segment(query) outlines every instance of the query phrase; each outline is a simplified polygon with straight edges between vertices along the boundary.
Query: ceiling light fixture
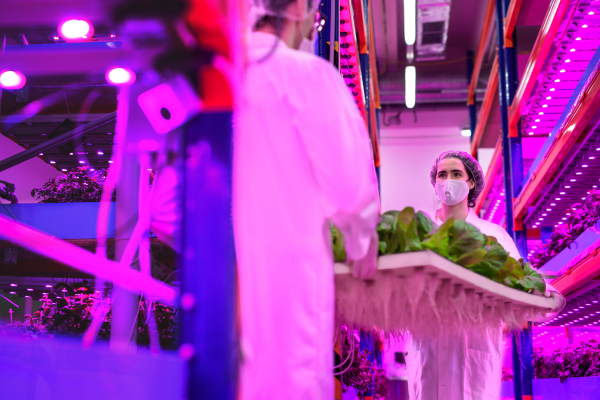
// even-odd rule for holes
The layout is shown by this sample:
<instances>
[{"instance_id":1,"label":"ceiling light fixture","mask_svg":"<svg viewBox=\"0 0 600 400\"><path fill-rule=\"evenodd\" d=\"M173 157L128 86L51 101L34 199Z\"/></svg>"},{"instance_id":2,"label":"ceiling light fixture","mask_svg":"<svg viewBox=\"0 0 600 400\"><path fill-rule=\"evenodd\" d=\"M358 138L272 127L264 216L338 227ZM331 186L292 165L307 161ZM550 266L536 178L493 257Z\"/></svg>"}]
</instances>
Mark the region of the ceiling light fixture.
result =
<instances>
[{"instance_id":1,"label":"ceiling light fixture","mask_svg":"<svg viewBox=\"0 0 600 400\"><path fill-rule=\"evenodd\" d=\"M407 66L405 69L405 101L406 107L410 109L414 108L415 104L416 96L416 68L413 66Z\"/></svg>"},{"instance_id":2,"label":"ceiling light fixture","mask_svg":"<svg viewBox=\"0 0 600 400\"><path fill-rule=\"evenodd\" d=\"M403 0L404 8L404 31L405 43L410 46L415 44L416 36L416 0Z\"/></svg>"}]
</instances>

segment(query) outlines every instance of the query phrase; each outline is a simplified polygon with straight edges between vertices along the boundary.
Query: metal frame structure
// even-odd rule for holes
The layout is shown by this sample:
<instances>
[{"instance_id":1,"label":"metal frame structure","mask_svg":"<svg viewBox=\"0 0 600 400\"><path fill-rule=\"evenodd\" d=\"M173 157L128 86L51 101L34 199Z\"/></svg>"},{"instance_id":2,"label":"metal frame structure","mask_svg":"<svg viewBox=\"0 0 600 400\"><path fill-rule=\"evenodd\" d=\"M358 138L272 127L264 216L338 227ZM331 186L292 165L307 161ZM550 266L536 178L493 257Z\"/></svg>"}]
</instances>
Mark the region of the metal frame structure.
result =
<instances>
[{"instance_id":1,"label":"metal frame structure","mask_svg":"<svg viewBox=\"0 0 600 400\"><path fill-rule=\"evenodd\" d=\"M499 158L502 156L505 192L506 228L513 236L521 255L527 255L527 228L538 230L542 224L542 236L547 238L549 228L560 225L570 211L568 204L557 204L563 200L579 203L591 187L597 188L596 151L600 151L598 127L600 123L600 52L596 50L597 32L585 29L598 23L594 5L578 0L551 0L521 81L517 83L515 30L520 9L527 6L522 0L496 0L496 19L504 22L498 26L498 79L502 135L486 177L486 184L492 182L498 173ZM595 290L591 280L600 273L598 247L596 242L565 266L569 271L553 282L554 287L569 298L588 296L586 291ZM515 399L533 399L532 328L531 324L517 337L513 337L513 356ZM524 176L521 142L521 129L529 135L549 136L528 173ZM476 156L493 100L488 89L473 137L472 154ZM562 315L539 326L560 326ZM479 212L486 200L482 198L476 207ZM495 82L496 77L492 74L489 82ZM565 188L574 189L567 194ZM518 346L521 350L520 354L515 351ZM565 316L565 321L573 321Z\"/></svg>"},{"instance_id":2,"label":"metal frame structure","mask_svg":"<svg viewBox=\"0 0 600 400\"><path fill-rule=\"evenodd\" d=\"M1 216L2 226L0 237L13 241L33 251L91 274L135 294L143 293L171 304L180 304L182 309L182 344L180 354L187 364L187 399L217 398L234 400L236 393L236 341L234 304L235 270L232 223L230 218L232 158L231 153L232 125L232 106L230 102L220 105L220 111L206 110L182 128L186 144L185 160L180 166L184 180L184 224L182 236L182 297L175 288L153 279L144 272L143 259L141 272L131 269L126 255L134 257L128 242L123 248L125 262L121 263L107 260L101 251L95 254ZM126 65L137 72L144 73L150 70L154 57L163 50L134 54L133 38L125 34L124 45L114 49L102 44L31 45L0 58L0 69L21 70L27 75L64 74L103 74L115 64ZM4 3L0 21L3 31L56 27L65 15L77 14L88 17L93 24L116 24L130 21L113 22L109 7L101 1L70 1L55 3L49 8L40 6L40 2ZM125 234L133 235L128 225L137 220L142 221L142 211L137 215L137 197L126 197L132 187L143 181L138 162L128 163L132 156L123 153L137 147L139 141L145 139L142 128L135 128L133 136L120 143L115 162L124 177L119 183L121 201L132 203L135 210L131 213L130 207L117 204L116 226ZM201 0L191 1L192 15L196 9L203 11L189 18L199 17L196 21L199 47L210 52L219 54L219 49L237 47L231 43L221 43L228 33L222 33L223 21ZM45 143L42 147L55 146L85 132L90 127L117 121L117 131L124 133L131 128L126 122L132 112L142 116L134 98L130 99L129 88L123 87L119 100L118 118L112 113ZM142 40L154 28L151 17L144 15L142 22L135 18L125 31L133 34L140 27ZM15 165L41 150L37 146L5 161L4 168ZM59 57L56 64L46 62L49 56ZM108 175L105 193L112 193ZM224 87L207 85L222 94ZM207 36L214 40L205 48ZM210 95L204 87L200 95ZM191 222L200 219L204 222L199 225ZM145 256L140 246L140 260ZM234 6L229 12L238 12ZM227 86L225 92L233 90Z\"/></svg>"}]
</instances>

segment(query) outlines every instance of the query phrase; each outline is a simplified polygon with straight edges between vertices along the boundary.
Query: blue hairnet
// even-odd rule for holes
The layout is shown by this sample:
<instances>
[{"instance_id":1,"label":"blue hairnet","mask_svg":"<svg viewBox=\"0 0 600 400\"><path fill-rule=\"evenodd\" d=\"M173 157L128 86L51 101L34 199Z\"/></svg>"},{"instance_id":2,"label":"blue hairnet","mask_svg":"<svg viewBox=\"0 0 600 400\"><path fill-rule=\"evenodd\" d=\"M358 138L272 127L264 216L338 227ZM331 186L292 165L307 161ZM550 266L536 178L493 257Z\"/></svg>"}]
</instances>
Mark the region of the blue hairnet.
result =
<instances>
[{"instance_id":1,"label":"blue hairnet","mask_svg":"<svg viewBox=\"0 0 600 400\"><path fill-rule=\"evenodd\" d=\"M479 163L469 154L465 152L456 150L452 150L441 153L437 158L431 168L430 175L431 184L435 186L436 182L438 165L441 160L451 158L455 158L461 161L470 174L475 183L474 188L469 191L468 200L469 207L474 207L476 200L483 190L485 185L484 173Z\"/></svg>"}]
</instances>

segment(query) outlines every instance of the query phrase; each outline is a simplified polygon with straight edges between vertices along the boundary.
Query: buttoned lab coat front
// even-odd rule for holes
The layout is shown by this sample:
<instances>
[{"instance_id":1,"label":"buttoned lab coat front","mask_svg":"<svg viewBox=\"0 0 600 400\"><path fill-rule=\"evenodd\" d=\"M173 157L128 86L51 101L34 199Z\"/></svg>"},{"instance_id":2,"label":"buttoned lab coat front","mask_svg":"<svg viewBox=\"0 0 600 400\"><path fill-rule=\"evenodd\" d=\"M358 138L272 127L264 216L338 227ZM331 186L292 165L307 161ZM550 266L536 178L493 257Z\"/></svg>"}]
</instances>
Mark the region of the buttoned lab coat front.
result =
<instances>
[{"instance_id":1,"label":"buttoned lab coat front","mask_svg":"<svg viewBox=\"0 0 600 400\"><path fill-rule=\"evenodd\" d=\"M241 398L245 400L269 399L331 400L334 392L332 347L334 315L334 277L329 221L333 221L343 232L349 258L358 259L365 255L379 217L378 193L371 146L366 128L348 89L332 65L314 55L290 49L274 35L256 32L250 38L249 55L250 61L244 79L241 107L237 115L234 142L234 228L239 272L242 334Z\"/></svg>"},{"instance_id":2,"label":"buttoned lab coat front","mask_svg":"<svg viewBox=\"0 0 600 400\"><path fill-rule=\"evenodd\" d=\"M502 332L500 328L466 333L459 337L439 337L434 340L421 340L413 339L406 358L410 400L499 400L502 366ZM503 228L493 223L479 218L471 208L465 221L477 227L485 235L494 237L512 257L518 260L520 256L513 240ZM442 221L436 218L436 223L441 225Z\"/></svg>"}]
</instances>

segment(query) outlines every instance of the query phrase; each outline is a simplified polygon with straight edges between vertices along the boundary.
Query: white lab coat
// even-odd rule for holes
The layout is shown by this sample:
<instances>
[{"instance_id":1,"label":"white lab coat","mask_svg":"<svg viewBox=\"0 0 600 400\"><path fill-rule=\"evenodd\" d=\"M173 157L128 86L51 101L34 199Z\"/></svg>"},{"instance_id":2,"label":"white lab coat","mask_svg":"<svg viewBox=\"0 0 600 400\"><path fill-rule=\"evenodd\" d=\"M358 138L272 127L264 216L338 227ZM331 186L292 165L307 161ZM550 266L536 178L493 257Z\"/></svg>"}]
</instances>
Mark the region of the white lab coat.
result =
<instances>
[{"instance_id":1,"label":"white lab coat","mask_svg":"<svg viewBox=\"0 0 600 400\"><path fill-rule=\"evenodd\" d=\"M494 330L464 333L461 337L439 337L435 340L413 340L406 357L410 400L499 400L502 366L502 333L500 327ZM503 228L493 223L479 218L471 208L465 221L475 226L484 234L495 237L508 253L517 260L521 257L513 240ZM436 223L441 224L440 220L436 218Z\"/></svg>"},{"instance_id":2,"label":"white lab coat","mask_svg":"<svg viewBox=\"0 0 600 400\"><path fill-rule=\"evenodd\" d=\"M242 330L241 400L269 399L330 400L333 396L334 279L329 219L341 228L346 238L349 257L357 259L365 255L379 216L377 186L368 132L347 87L331 64L311 54L291 49L273 35L254 32L251 37L249 48L250 63L244 80L241 106L237 115L234 143L233 216L239 274ZM277 49L265 60L256 63L269 54L277 40Z\"/></svg>"}]
</instances>

